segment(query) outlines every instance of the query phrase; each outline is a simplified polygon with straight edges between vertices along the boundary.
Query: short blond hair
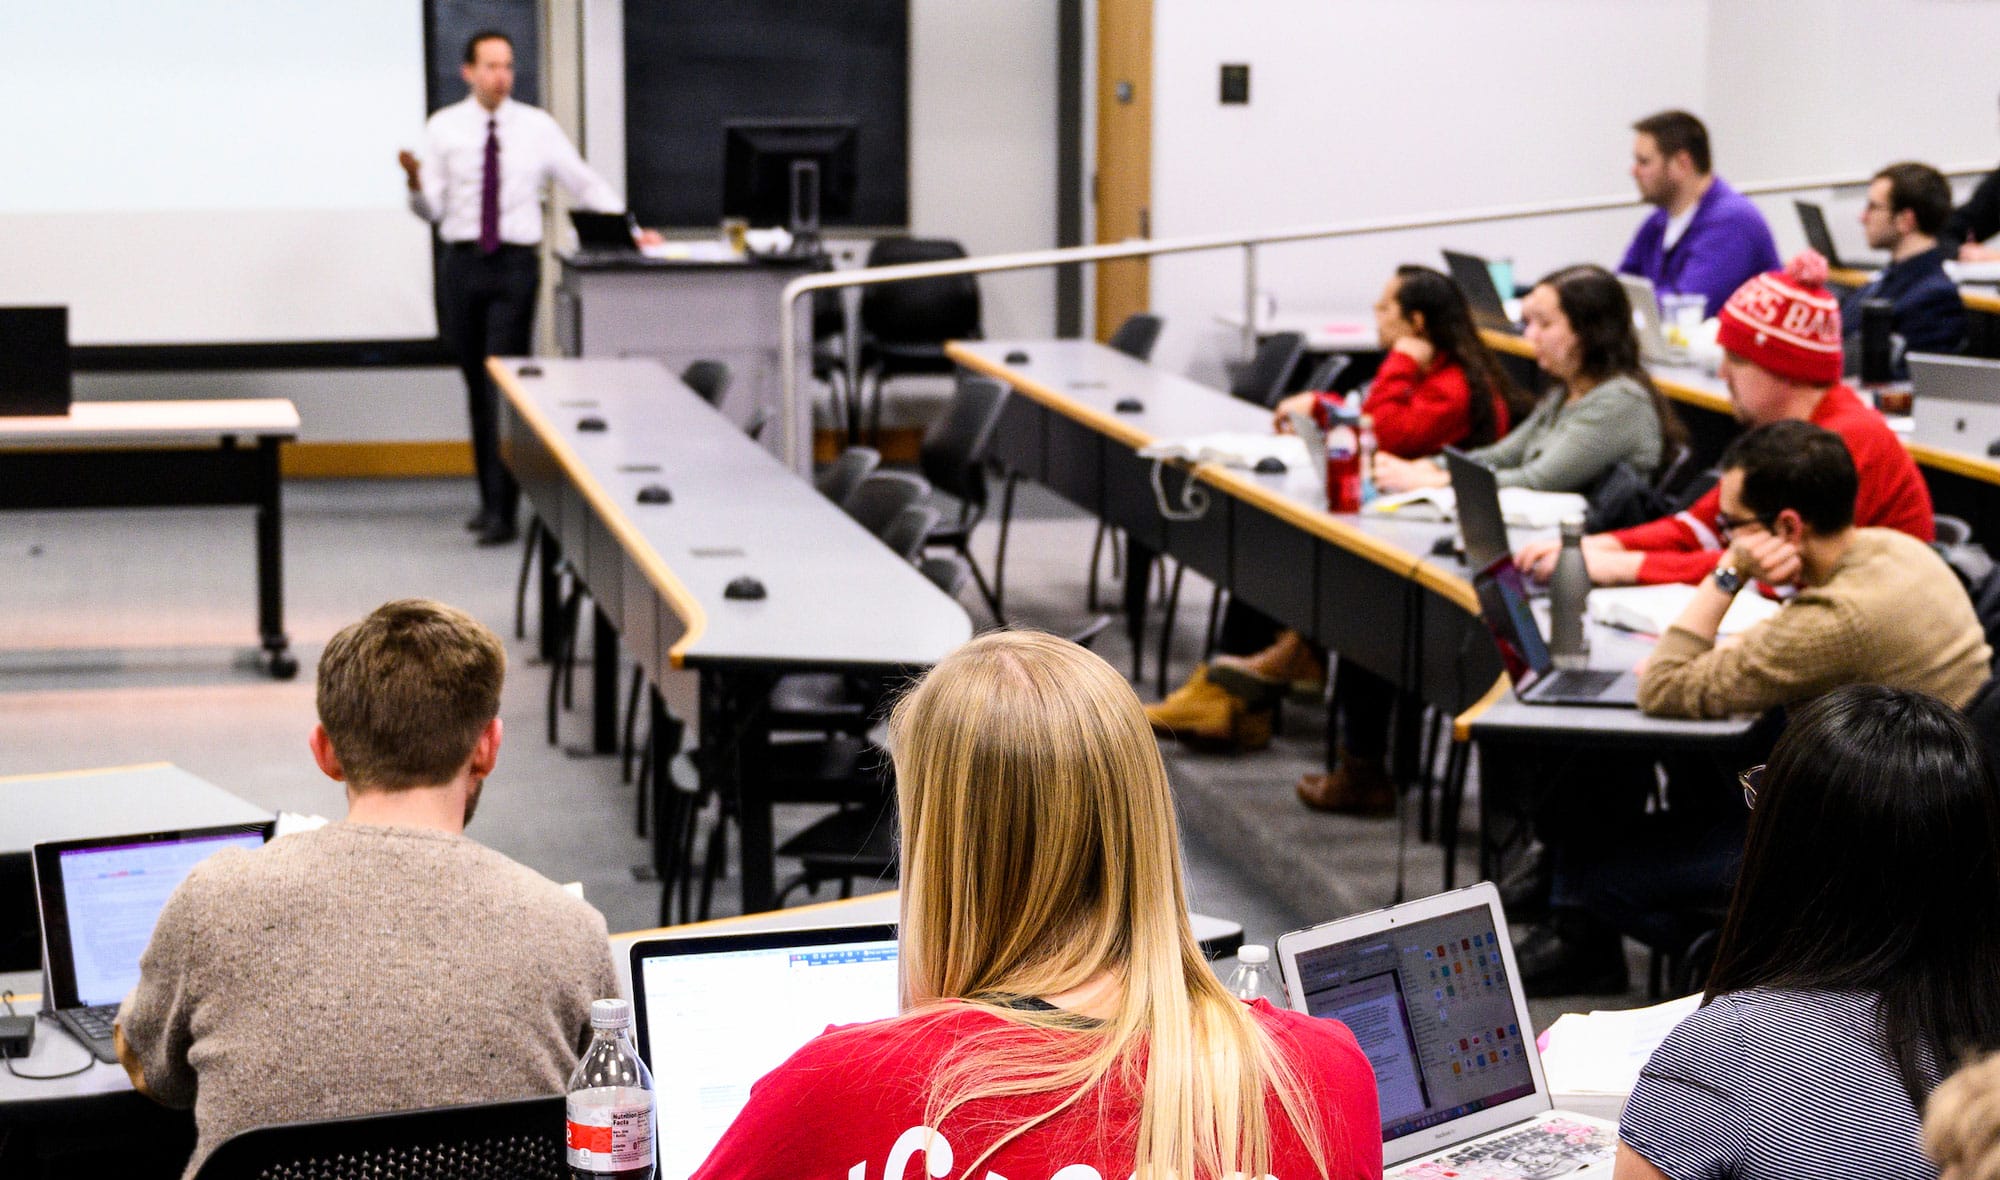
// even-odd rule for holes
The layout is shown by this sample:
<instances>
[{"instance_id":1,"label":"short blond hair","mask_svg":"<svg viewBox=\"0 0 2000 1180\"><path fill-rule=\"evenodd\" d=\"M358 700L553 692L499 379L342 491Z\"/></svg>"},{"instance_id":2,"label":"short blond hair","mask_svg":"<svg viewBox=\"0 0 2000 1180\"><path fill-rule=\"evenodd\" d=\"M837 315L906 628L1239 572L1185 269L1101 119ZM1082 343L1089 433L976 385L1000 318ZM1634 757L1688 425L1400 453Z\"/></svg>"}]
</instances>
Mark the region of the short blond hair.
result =
<instances>
[{"instance_id":1,"label":"short blond hair","mask_svg":"<svg viewBox=\"0 0 2000 1180\"><path fill-rule=\"evenodd\" d=\"M1270 1169L1273 1138L1265 1098L1272 1093L1326 1176L1322 1129L1341 1115L1313 1110L1306 1085L1247 1009L1222 987L1202 955L1189 923L1172 795L1155 737L1129 684L1101 658L1066 640L1039 633L999 631L977 637L941 662L897 704L889 724L902 832L901 967L908 1019L923 1019L958 999L1018 1026L1060 1027L1083 1039L1084 1054L1023 1054L1019 1037L966 1037L934 1074L927 1123L934 1128L966 1102L1037 1094L1055 1099L1026 1121L998 1127L966 1175L1015 1137L1034 1128L1146 1054L1135 1160L1138 1176L1261 1175ZM1123 985L1116 1015L1087 1029L1066 1014L1017 1011L1008 997L1058 995L1104 973Z\"/></svg>"},{"instance_id":2,"label":"short blond hair","mask_svg":"<svg viewBox=\"0 0 2000 1180\"><path fill-rule=\"evenodd\" d=\"M485 727L497 716L505 669L505 647L491 630L458 608L423 598L387 602L362 620L342 629L326 646L317 667L317 713L349 782L361 789L396 790L447 783L464 767Z\"/></svg>"},{"instance_id":3,"label":"short blond hair","mask_svg":"<svg viewBox=\"0 0 2000 1180\"><path fill-rule=\"evenodd\" d=\"M1935 1089L1926 1104L1922 1138L1925 1152L1949 1180L2000 1180L2000 1053L1992 1054L1964 1066Z\"/></svg>"}]
</instances>

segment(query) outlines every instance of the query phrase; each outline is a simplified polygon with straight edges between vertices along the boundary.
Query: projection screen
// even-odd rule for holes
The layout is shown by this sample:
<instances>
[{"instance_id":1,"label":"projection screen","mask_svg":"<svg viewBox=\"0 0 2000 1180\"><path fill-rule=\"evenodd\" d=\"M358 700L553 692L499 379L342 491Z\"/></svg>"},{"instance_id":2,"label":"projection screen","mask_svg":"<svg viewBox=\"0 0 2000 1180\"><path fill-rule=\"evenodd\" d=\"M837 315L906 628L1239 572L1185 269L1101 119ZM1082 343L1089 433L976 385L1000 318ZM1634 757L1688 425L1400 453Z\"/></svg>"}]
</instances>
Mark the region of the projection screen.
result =
<instances>
[{"instance_id":1,"label":"projection screen","mask_svg":"<svg viewBox=\"0 0 2000 1180\"><path fill-rule=\"evenodd\" d=\"M423 5L407 0L284 0L278 3L162 3L158 0L66 0L0 5L0 305L67 303L76 345L260 344L429 339L436 334L428 227L408 211L396 152L419 143L426 109Z\"/></svg>"}]
</instances>

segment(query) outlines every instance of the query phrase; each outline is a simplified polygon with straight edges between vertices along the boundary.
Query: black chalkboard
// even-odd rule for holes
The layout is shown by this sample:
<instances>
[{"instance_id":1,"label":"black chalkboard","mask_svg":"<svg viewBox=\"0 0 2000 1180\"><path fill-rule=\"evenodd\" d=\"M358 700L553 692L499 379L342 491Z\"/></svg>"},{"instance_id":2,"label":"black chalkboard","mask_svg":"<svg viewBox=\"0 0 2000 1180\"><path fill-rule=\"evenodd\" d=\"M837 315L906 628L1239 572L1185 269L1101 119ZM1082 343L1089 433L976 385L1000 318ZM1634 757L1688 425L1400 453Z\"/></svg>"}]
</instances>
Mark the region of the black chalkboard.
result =
<instances>
[{"instance_id":1,"label":"black chalkboard","mask_svg":"<svg viewBox=\"0 0 2000 1180\"><path fill-rule=\"evenodd\" d=\"M475 33L492 29L506 34L513 43L515 54L515 80L512 98L531 105L540 105L539 88L540 37L535 0L431 0L427 6L428 72L428 101L431 112L464 99L468 91L459 73L467 40Z\"/></svg>"},{"instance_id":2,"label":"black chalkboard","mask_svg":"<svg viewBox=\"0 0 2000 1180\"><path fill-rule=\"evenodd\" d=\"M722 217L724 128L730 120L769 118L843 118L857 121L858 186L853 214L837 224L902 229L908 221L908 0L624 0L627 190L631 208L645 225L712 228Z\"/></svg>"}]
</instances>

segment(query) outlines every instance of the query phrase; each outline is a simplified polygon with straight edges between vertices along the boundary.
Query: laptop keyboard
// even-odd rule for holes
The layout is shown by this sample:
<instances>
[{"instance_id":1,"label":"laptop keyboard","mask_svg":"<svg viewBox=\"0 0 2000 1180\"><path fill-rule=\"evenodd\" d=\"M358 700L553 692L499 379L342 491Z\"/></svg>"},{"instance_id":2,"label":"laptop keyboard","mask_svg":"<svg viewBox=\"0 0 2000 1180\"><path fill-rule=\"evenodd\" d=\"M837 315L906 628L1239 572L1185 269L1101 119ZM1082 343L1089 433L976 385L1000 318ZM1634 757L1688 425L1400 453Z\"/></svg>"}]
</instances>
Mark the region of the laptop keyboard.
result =
<instances>
[{"instance_id":1,"label":"laptop keyboard","mask_svg":"<svg viewBox=\"0 0 2000 1180\"><path fill-rule=\"evenodd\" d=\"M95 1039L108 1040L112 1037L113 1026L118 1010L117 1003L69 1010L68 1015L80 1031Z\"/></svg>"},{"instance_id":2,"label":"laptop keyboard","mask_svg":"<svg viewBox=\"0 0 2000 1180\"><path fill-rule=\"evenodd\" d=\"M1587 697L1599 695L1620 678L1621 673L1616 671L1594 670L1564 670L1556 673L1548 679L1548 688L1542 690L1542 694L1553 694L1569 697Z\"/></svg>"},{"instance_id":3,"label":"laptop keyboard","mask_svg":"<svg viewBox=\"0 0 2000 1180\"><path fill-rule=\"evenodd\" d=\"M1466 1177L1558 1177L1613 1158L1616 1150L1616 1129L1559 1116L1533 1124L1527 1128L1481 1140L1428 1161L1433 1168L1441 1166ZM1431 1172L1439 1176L1450 1172Z\"/></svg>"}]
</instances>

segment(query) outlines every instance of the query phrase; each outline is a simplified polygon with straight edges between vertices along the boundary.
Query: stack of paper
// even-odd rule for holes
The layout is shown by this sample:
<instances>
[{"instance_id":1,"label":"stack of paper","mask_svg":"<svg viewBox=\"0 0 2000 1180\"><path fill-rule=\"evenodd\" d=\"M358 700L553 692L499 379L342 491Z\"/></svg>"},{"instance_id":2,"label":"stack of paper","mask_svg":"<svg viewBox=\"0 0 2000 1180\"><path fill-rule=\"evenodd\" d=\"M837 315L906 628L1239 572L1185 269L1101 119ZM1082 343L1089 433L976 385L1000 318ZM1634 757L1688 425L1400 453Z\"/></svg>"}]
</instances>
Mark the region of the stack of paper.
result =
<instances>
[{"instance_id":1,"label":"stack of paper","mask_svg":"<svg viewBox=\"0 0 2000 1180\"><path fill-rule=\"evenodd\" d=\"M1499 489L1499 498L1503 522L1510 527L1526 529L1545 529L1557 527L1566 517L1581 517L1587 512L1588 502L1583 495L1511 487ZM1368 512L1414 519L1448 521L1455 519L1455 495L1450 487L1439 487L1379 497L1367 508Z\"/></svg>"},{"instance_id":2,"label":"stack of paper","mask_svg":"<svg viewBox=\"0 0 2000 1180\"><path fill-rule=\"evenodd\" d=\"M1662 635L1684 610L1696 592L1696 587L1678 584L1593 589L1588 595L1587 612L1592 620L1607 625L1654 636ZM1776 614L1782 605L1755 593L1747 592L1738 595L1721 621L1718 635L1738 634Z\"/></svg>"},{"instance_id":3,"label":"stack of paper","mask_svg":"<svg viewBox=\"0 0 2000 1180\"><path fill-rule=\"evenodd\" d=\"M1655 1006L1637 1009L1564 1014L1538 1040L1545 1077L1561 1108L1578 1109L1568 1096L1612 1098L1619 1107L1636 1083L1640 1071L1658 1045L1677 1024L1701 1005L1699 993Z\"/></svg>"}]
</instances>

